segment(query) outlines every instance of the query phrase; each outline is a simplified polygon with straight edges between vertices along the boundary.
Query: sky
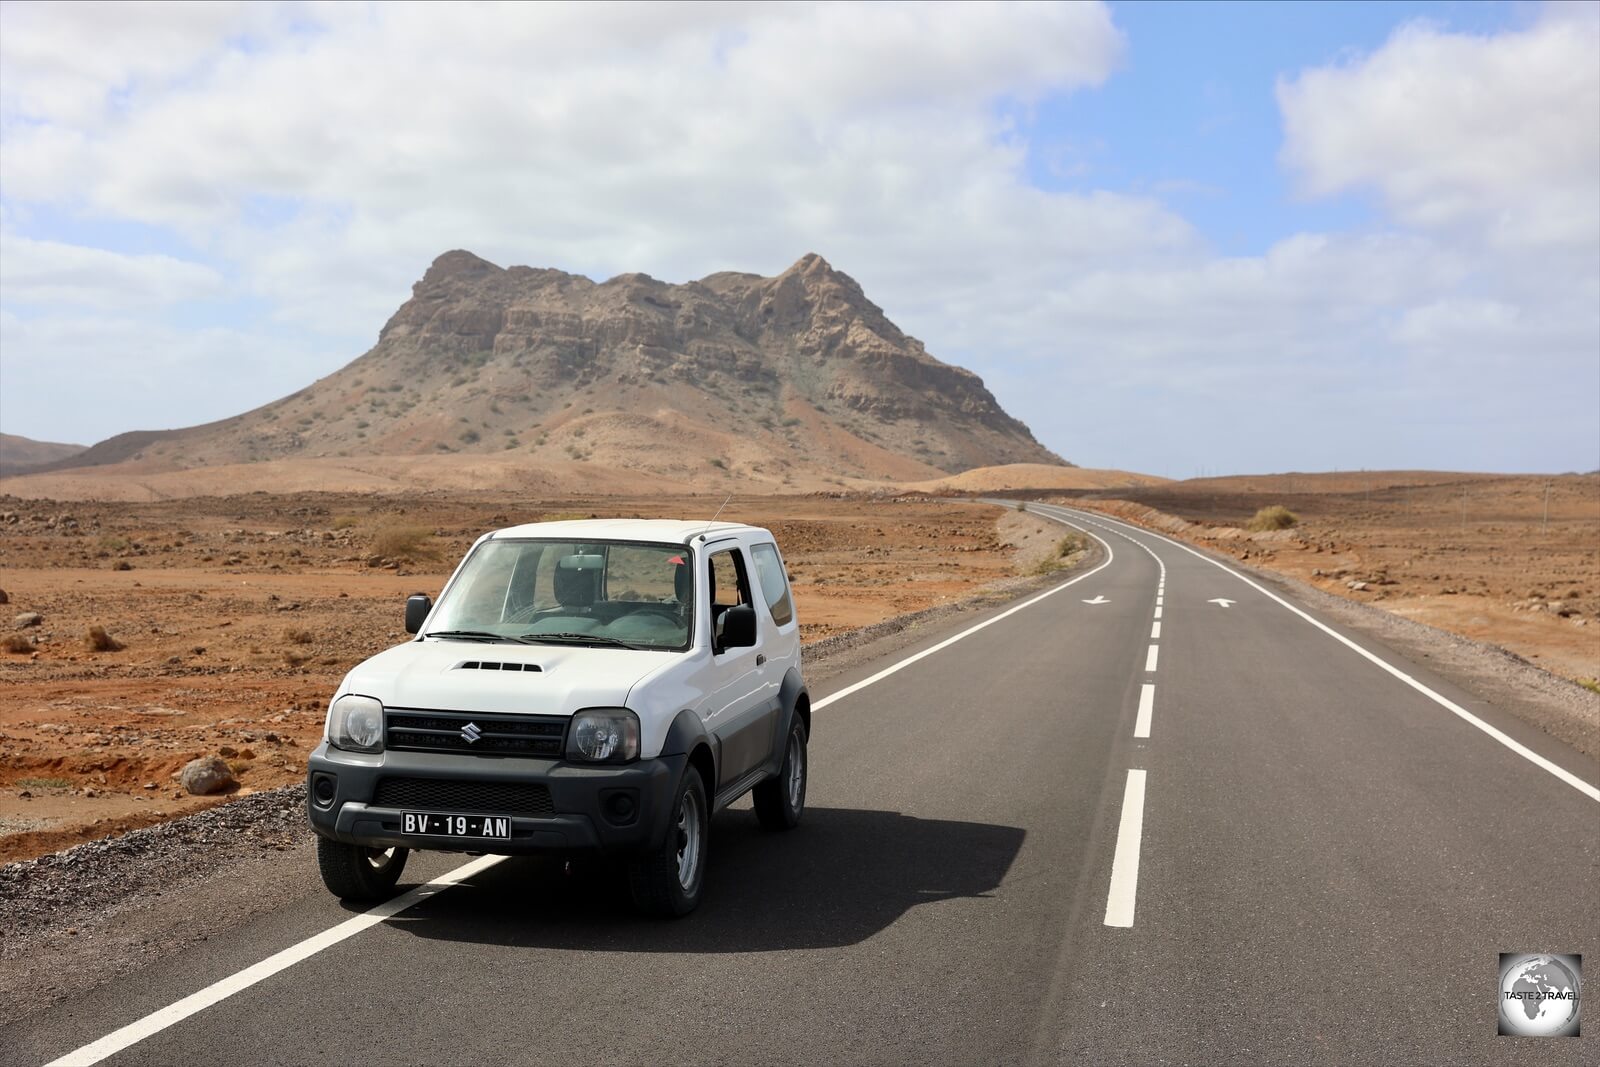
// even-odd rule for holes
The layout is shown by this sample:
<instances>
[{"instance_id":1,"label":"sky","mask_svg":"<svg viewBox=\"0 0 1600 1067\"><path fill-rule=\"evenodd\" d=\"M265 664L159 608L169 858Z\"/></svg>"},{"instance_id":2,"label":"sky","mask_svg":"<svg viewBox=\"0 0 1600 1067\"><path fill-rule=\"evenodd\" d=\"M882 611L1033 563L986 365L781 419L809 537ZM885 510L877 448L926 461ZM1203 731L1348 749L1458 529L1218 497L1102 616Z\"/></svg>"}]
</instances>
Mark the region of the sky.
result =
<instances>
[{"instance_id":1,"label":"sky","mask_svg":"<svg viewBox=\"0 0 1600 1067\"><path fill-rule=\"evenodd\" d=\"M1173 476L1367 468L1554 472L1600 468L1600 3L1269 3L473 5L34 3L0 3L0 431L86 445L125 430L172 428L226 417L295 391L362 354L437 254L464 247L496 263L554 267L601 279L636 270L676 283L724 269L776 274L808 252L821 253L939 359L971 368L1042 443L1073 463Z\"/></svg>"}]
</instances>

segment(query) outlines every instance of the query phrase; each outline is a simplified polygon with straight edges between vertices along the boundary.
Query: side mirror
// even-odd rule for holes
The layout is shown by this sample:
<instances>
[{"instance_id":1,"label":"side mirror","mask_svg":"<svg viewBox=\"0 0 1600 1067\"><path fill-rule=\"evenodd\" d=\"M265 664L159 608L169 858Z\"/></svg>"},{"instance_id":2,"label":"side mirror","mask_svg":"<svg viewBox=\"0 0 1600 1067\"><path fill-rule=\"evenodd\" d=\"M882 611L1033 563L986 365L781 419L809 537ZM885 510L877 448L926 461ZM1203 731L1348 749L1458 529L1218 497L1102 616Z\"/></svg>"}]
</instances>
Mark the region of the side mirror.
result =
<instances>
[{"instance_id":1,"label":"side mirror","mask_svg":"<svg viewBox=\"0 0 1600 1067\"><path fill-rule=\"evenodd\" d=\"M432 608L432 601L427 594L413 594L407 598L405 609L405 629L408 634L414 634L418 633Z\"/></svg>"},{"instance_id":2,"label":"side mirror","mask_svg":"<svg viewBox=\"0 0 1600 1067\"><path fill-rule=\"evenodd\" d=\"M744 604L729 608L723 615L722 626L722 635L719 651L739 647L752 647L756 642L756 612L752 605Z\"/></svg>"}]
</instances>

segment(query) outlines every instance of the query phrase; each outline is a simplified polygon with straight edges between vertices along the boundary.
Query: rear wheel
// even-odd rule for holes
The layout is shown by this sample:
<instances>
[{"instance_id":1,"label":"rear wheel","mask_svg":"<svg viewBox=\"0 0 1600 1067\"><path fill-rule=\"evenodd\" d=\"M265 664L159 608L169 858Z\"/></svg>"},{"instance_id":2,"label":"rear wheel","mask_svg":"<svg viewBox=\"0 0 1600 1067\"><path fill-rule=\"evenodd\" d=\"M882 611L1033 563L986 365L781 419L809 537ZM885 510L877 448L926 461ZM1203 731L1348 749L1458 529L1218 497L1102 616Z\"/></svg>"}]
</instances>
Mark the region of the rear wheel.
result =
<instances>
[{"instance_id":1,"label":"rear wheel","mask_svg":"<svg viewBox=\"0 0 1600 1067\"><path fill-rule=\"evenodd\" d=\"M330 892L344 900L357 901L375 901L389 897L407 861L408 849L395 847L383 850L340 842L319 836L317 840L318 865L323 881Z\"/></svg>"},{"instance_id":2,"label":"rear wheel","mask_svg":"<svg viewBox=\"0 0 1600 1067\"><path fill-rule=\"evenodd\" d=\"M806 731L802 721L796 714L788 739L783 763L777 776L758 784L753 791L754 806L761 826L768 830L788 830L797 825L803 813L806 793L808 764Z\"/></svg>"},{"instance_id":3,"label":"rear wheel","mask_svg":"<svg viewBox=\"0 0 1600 1067\"><path fill-rule=\"evenodd\" d=\"M629 868L631 890L636 905L647 914L668 917L686 916L697 907L702 893L709 831L710 813L704 784L698 771L692 765L686 766L679 784L667 834L661 845L654 851L632 861Z\"/></svg>"}]
</instances>

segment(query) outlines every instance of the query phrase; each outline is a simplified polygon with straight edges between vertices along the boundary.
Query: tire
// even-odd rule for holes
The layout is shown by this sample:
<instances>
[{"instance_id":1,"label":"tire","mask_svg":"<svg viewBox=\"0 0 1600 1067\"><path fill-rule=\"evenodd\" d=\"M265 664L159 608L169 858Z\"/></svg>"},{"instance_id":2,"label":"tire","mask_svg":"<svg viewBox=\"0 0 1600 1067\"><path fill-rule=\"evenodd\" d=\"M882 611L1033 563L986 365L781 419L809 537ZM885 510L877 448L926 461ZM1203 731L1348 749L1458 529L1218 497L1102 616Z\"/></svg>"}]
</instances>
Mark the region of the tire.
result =
<instances>
[{"instance_id":1,"label":"tire","mask_svg":"<svg viewBox=\"0 0 1600 1067\"><path fill-rule=\"evenodd\" d=\"M389 897L406 863L408 850L400 847L382 850L344 843L320 836L317 840L318 863L321 876L327 889L342 900L366 902L382 900Z\"/></svg>"},{"instance_id":2,"label":"tire","mask_svg":"<svg viewBox=\"0 0 1600 1067\"><path fill-rule=\"evenodd\" d=\"M685 768L676 793L667 833L659 848L632 861L629 866L630 885L636 906L646 914L662 917L681 917L695 910L703 892L710 819L710 810L704 783L699 772L691 765Z\"/></svg>"},{"instance_id":3,"label":"tire","mask_svg":"<svg viewBox=\"0 0 1600 1067\"><path fill-rule=\"evenodd\" d=\"M804 810L808 773L807 736L803 722L796 714L786 746L784 760L777 775L757 785L753 791L754 807L760 824L765 830L780 831L792 829L800 822Z\"/></svg>"}]
</instances>

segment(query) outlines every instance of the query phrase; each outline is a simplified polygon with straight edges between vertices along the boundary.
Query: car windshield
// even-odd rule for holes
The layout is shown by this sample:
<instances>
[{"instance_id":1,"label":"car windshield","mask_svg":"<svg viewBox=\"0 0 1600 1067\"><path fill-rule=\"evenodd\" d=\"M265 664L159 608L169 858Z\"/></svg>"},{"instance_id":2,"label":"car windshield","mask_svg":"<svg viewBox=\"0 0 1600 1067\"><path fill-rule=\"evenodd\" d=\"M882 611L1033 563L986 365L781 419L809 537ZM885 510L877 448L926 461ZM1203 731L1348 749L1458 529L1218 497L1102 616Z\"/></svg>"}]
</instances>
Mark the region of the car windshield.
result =
<instances>
[{"instance_id":1,"label":"car windshield","mask_svg":"<svg viewBox=\"0 0 1600 1067\"><path fill-rule=\"evenodd\" d=\"M634 542L581 542L535 539L497 539L482 543L471 555L435 610L426 636L456 639L504 639L537 643L584 644L682 651L688 648L693 607L692 560L685 546Z\"/></svg>"}]
</instances>

